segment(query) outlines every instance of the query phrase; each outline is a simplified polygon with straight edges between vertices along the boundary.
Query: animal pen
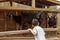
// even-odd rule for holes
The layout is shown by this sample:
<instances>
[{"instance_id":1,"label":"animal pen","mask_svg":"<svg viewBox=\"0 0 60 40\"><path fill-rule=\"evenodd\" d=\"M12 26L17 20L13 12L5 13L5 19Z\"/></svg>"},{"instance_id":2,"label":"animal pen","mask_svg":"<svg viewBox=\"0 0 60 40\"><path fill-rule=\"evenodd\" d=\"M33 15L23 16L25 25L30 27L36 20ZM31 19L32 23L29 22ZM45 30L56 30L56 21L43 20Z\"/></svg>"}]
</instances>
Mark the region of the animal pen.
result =
<instances>
[{"instance_id":1,"label":"animal pen","mask_svg":"<svg viewBox=\"0 0 60 40\"><path fill-rule=\"evenodd\" d=\"M57 2L55 2L52 0L51 2L50 0L44 0L44 1L42 0L41 2L40 0L20 0L20 1L19 0L1 0L0 2L4 2L4 4L10 5L9 6L4 6L2 7L2 4L0 9L0 38L1 40L34 40L33 35L29 31L27 31L28 28L33 28L31 27L32 23L31 23L32 20L33 19L35 18L39 20L40 26L42 26L44 30L46 32L46 38L47 38L47 40L60 40L60 38L59 38L60 36L59 35L60 34L60 28L59 27L57 27L57 25L58 23L57 23L58 20L57 20L57 14L59 14L60 13L60 10L59 9L51 9L51 8L49 8L50 6L60 5L60 3ZM7 3L5 3L6 1ZM44 2L44 1L46 1ZM15 5L15 4L17 4ZM16 5L18 5L16 6ZM23 33L25 33L23 34ZM53 37L53 38L52 38Z\"/></svg>"}]
</instances>

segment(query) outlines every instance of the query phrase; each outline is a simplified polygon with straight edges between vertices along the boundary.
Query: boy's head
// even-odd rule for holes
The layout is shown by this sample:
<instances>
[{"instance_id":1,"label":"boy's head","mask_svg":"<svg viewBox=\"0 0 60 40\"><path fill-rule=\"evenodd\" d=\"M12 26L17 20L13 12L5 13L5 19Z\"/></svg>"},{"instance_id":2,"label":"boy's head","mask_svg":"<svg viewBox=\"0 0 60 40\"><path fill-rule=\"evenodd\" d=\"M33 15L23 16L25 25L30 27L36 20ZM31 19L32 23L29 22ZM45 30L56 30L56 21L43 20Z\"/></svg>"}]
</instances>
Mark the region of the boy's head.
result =
<instances>
[{"instance_id":1,"label":"boy's head","mask_svg":"<svg viewBox=\"0 0 60 40\"><path fill-rule=\"evenodd\" d=\"M32 25L35 26L39 25L39 23L37 19L33 19L32 21Z\"/></svg>"}]
</instances>

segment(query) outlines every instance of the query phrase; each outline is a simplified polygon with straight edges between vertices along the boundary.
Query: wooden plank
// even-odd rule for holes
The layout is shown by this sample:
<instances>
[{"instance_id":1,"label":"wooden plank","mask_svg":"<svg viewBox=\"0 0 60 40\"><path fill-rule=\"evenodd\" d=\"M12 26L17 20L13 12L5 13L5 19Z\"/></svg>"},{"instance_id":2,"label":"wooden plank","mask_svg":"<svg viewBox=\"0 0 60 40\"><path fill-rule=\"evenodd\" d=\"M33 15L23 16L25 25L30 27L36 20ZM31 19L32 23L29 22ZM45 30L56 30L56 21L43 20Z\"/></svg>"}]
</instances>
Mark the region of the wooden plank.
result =
<instances>
[{"instance_id":1,"label":"wooden plank","mask_svg":"<svg viewBox=\"0 0 60 40\"><path fill-rule=\"evenodd\" d=\"M9 35L18 34L29 33L29 31L27 30L21 30L17 31L12 31L0 32L0 36L4 36Z\"/></svg>"},{"instance_id":2,"label":"wooden plank","mask_svg":"<svg viewBox=\"0 0 60 40\"><path fill-rule=\"evenodd\" d=\"M55 0L47 0L47 1L60 5L60 2L59 2Z\"/></svg>"},{"instance_id":3,"label":"wooden plank","mask_svg":"<svg viewBox=\"0 0 60 40\"><path fill-rule=\"evenodd\" d=\"M27 30L21 30L17 31L12 31L0 32L0 36L4 36L8 35L17 34L29 33L31 33ZM44 28L44 31L60 31L60 28Z\"/></svg>"},{"instance_id":4,"label":"wooden plank","mask_svg":"<svg viewBox=\"0 0 60 40\"><path fill-rule=\"evenodd\" d=\"M44 28L45 31L60 31L60 28Z\"/></svg>"},{"instance_id":5,"label":"wooden plank","mask_svg":"<svg viewBox=\"0 0 60 40\"><path fill-rule=\"evenodd\" d=\"M0 37L0 40L34 40L34 38L32 37Z\"/></svg>"},{"instance_id":6,"label":"wooden plank","mask_svg":"<svg viewBox=\"0 0 60 40\"><path fill-rule=\"evenodd\" d=\"M0 0L0 2L8 2L8 0Z\"/></svg>"},{"instance_id":7,"label":"wooden plank","mask_svg":"<svg viewBox=\"0 0 60 40\"><path fill-rule=\"evenodd\" d=\"M9 7L3 8L5 7L1 8L0 7L0 11L1 11L5 10L3 11L7 10L7 11L11 10L11 11L15 10L16 11L17 10L18 11L22 10L27 11L42 11L51 12L55 12L60 13L60 9L56 9L44 8L21 8L17 7L19 8L15 7Z\"/></svg>"},{"instance_id":8,"label":"wooden plank","mask_svg":"<svg viewBox=\"0 0 60 40\"><path fill-rule=\"evenodd\" d=\"M0 37L0 40L34 40L34 38L32 37ZM60 40L60 37L54 37L52 38L46 38L46 40Z\"/></svg>"},{"instance_id":9,"label":"wooden plank","mask_svg":"<svg viewBox=\"0 0 60 40\"><path fill-rule=\"evenodd\" d=\"M7 1L5 0L0 0L1 1Z\"/></svg>"},{"instance_id":10,"label":"wooden plank","mask_svg":"<svg viewBox=\"0 0 60 40\"><path fill-rule=\"evenodd\" d=\"M35 0L32 0L32 7L35 8Z\"/></svg>"}]
</instances>

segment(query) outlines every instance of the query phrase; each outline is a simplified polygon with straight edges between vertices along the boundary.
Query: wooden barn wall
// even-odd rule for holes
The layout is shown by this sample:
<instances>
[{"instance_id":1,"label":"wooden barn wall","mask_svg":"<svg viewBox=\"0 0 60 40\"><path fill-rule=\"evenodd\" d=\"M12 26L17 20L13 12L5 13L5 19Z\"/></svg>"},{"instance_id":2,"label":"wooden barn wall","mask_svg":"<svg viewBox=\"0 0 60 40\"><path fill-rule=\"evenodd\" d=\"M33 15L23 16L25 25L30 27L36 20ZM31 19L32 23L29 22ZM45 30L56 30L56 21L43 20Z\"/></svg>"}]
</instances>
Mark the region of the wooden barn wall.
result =
<instances>
[{"instance_id":1,"label":"wooden barn wall","mask_svg":"<svg viewBox=\"0 0 60 40\"><path fill-rule=\"evenodd\" d=\"M12 18L13 17L10 18L6 15L10 13L9 12L5 12L6 16L5 20L6 18L6 30L9 30L7 31L12 30L16 30L16 24Z\"/></svg>"},{"instance_id":2,"label":"wooden barn wall","mask_svg":"<svg viewBox=\"0 0 60 40\"><path fill-rule=\"evenodd\" d=\"M5 17L4 12L0 12L0 31L4 31L5 29Z\"/></svg>"},{"instance_id":3,"label":"wooden barn wall","mask_svg":"<svg viewBox=\"0 0 60 40\"><path fill-rule=\"evenodd\" d=\"M7 12L2 12L4 11L1 12L0 10L0 31L7 31L12 30L16 30L16 24L12 19L8 19L7 16Z\"/></svg>"}]
</instances>

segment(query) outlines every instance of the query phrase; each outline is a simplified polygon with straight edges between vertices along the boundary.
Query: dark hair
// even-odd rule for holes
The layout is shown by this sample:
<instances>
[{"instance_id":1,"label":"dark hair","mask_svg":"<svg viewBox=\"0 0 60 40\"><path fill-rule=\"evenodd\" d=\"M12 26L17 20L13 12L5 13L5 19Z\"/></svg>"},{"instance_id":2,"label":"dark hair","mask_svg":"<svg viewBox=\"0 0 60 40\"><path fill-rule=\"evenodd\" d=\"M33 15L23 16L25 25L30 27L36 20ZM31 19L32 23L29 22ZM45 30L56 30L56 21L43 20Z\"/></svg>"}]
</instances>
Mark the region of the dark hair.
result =
<instances>
[{"instance_id":1,"label":"dark hair","mask_svg":"<svg viewBox=\"0 0 60 40\"><path fill-rule=\"evenodd\" d=\"M32 21L32 25L36 26L37 24L38 26L38 22L39 23L37 19L33 19Z\"/></svg>"}]
</instances>

